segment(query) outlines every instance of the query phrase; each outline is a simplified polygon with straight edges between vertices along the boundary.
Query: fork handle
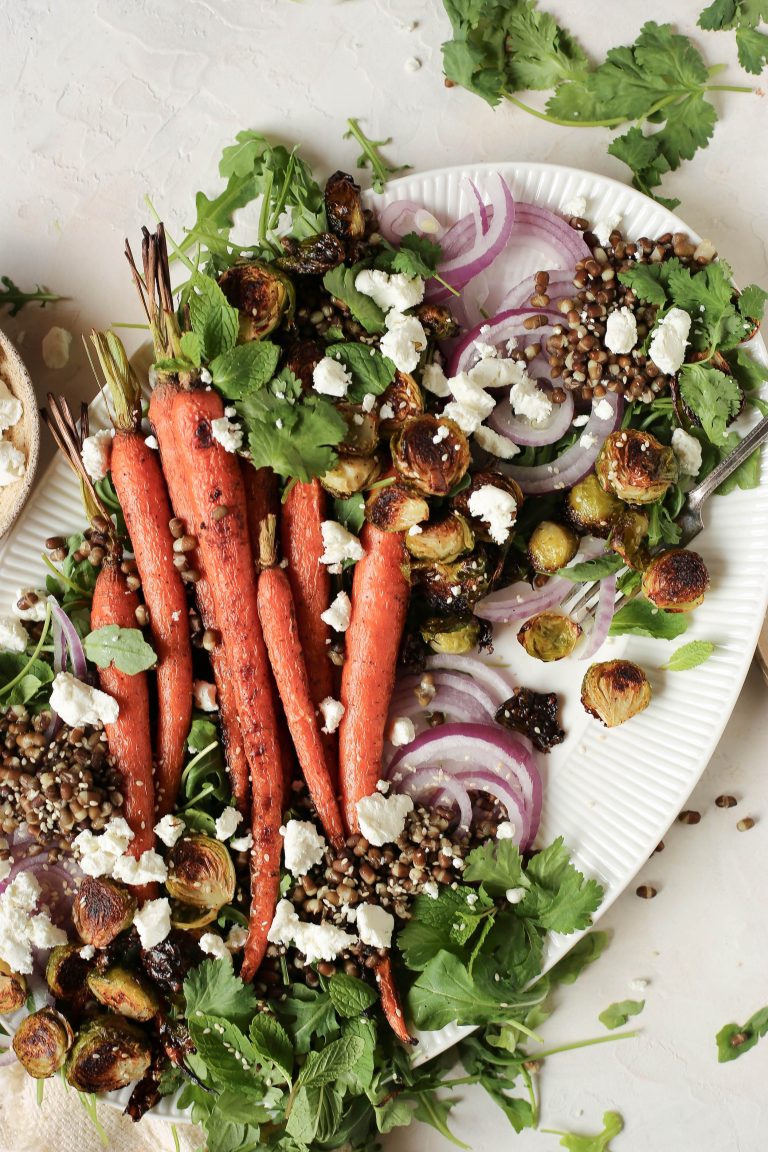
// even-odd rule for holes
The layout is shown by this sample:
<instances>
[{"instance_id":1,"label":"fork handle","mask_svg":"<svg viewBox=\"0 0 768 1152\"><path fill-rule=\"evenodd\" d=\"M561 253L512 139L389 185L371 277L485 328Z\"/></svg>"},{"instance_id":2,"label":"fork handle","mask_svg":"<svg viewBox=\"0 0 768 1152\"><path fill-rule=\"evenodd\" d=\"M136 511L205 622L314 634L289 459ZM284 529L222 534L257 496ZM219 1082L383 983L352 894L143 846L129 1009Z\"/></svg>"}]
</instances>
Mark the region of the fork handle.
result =
<instances>
[{"instance_id":1,"label":"fork handle","mask_svg":"<svg viewBox=\"0 0 768 1152\"><path fill-rule=\"evenodd\" d=\"M765 417L743 438L735 449L712 470L702 482L689 491L686 502L689 509L697 510L704 502L751 454L754 450L768 438L768 417Z\"/></svg>"}]
</instances>

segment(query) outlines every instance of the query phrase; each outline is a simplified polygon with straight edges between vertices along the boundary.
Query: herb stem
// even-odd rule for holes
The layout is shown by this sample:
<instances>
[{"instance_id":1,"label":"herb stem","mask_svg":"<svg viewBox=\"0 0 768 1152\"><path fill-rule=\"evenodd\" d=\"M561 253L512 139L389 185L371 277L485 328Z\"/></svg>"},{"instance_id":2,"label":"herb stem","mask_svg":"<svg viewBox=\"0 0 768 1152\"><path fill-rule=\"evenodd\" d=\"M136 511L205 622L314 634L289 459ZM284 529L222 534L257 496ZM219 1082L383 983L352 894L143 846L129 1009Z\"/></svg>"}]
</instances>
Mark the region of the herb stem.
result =
<instances>
[{"instance_id":1,"label":"herb stem","mask_svg":"<svg viewBox=\"0 0 768 1152\"><path fill-rule=\"evenodd\" d=\"M539 1105L535 1090L532 1076L524 1066L522 1072L528 1093L532 1111L532 1128L538 1129L539 1111Z\"/></svg>"},{"instance_id":2,"label":"herb stem","mask_svg":"<svg viewBox=\"0 0 768 1152\"><path fill-rule=\"evenodd\" d=\"M520 100L508 92L503 92L506 99L516 106L537 118L556 125L562 126L583 128L598 127L616 127L626 122L626 117L621 117L601 120L587 121L561 119L536 109Z\"/></svg>"},{"instance_id":3,"label":"herb stem","mask_svg":"<svg viewBox=\"0 0 768 1152\"><path fill-rule=\"evenodd\" d=\"M270 199L273 182L273 174L271 170L267 170L265 177L265 181L262 200L259 217L258 230L259 241L262 246L268 246L267 236L269 224L269 219Z\"/></svg>"},{"instance_id":4,"label":"herb stem","mask_svg":"<svg viewBox=\"0 0 768 1152\"><path fill-rule=\"evenodd\" d=\"M557 1054L597 1045L622 1040L634 1038L641 1034L639 1029L638 1029L617 1034L593 1038L588 1040L554 1047L543 1052L536 1052L534 1059L541 1060Z\"/></svg>"},{"instance_id":5,"label":"herb stem","mask_svg":"<svg viewBox=\"0 0 768 1152\"><path fill-rule=\"evenodd\" d=\"M41 558L46 565L55 576L60 581L71 590L77 592L89 602L91 598L89 593L61 572L53 563L47 555L43 554Z\"/></svg>"},{"instance_id":6,"label":"herb stem","mask_svg":"<svg viewBox=\"0 0 768 1152\"><path fill-rule=\"evenodd\" d=\"M709 91L738 92L736 93L752 93L756 90L750 86L718 85L709 84L704 86L704 90Z\"/></svg>"},{"instance_id":7,"label":"herb stem","mask_svg":"<svg viewBox=\"0 0 768 1152\"><path fill-rule=\"evenodd\" d=\"M49 630L51 618L51 610L50 603L46 603L46 614L41 635L32 654L27 662L12 680L0 688L0 696L3 696L20 682L36 659L41 651Z\"/></svg>"},{"instance_id":8,"label":"herb stem","mask_svg":"<svg viewBox=\"0 0 768 1152\"><path fill-rule=\"evenodd\" d=\"M198 752L189 762L186 766L182 775L181 784L183 785L186 781L192 768L206 755L216 749L218 745L216 741L212 741L210 744Z\"/></svg>"}]
</instances>

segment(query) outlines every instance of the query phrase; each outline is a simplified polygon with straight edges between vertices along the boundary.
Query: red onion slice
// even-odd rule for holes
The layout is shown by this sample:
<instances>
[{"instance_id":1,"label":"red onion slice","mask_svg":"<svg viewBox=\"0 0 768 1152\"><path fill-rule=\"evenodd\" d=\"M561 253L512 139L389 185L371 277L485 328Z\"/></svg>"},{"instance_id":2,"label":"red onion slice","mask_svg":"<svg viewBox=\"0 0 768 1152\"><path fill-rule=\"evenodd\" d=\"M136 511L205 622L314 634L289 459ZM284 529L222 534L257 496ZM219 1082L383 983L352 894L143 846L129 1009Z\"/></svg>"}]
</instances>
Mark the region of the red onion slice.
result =
<instances>
[{"instance_id":1,"label":"red onion slice","mask_svg":"<svg viewBox=\"0 0 768 1152\"><path fill-rule=\"evenodd\" d=\"M439 671L429 675L435 691L426 704L419 703L417 692L420 696L424 676L410 675L403 678L397 684L390 708L390 715L413 715L420 712L431 711L447 712L457 719L485 723L493 720L498 707L490 695L469 677L453 671Z\"/></svg>"},{"instance_id":2,"label":"red onion slice","mask_svg":"<svg viewBox=\"0 0 768 1152\"><path fill-rule=\"evenodd\" d=\"M543 314L551 318L553 325L562 320L562 316L553 309L535 309L529 306L503 311L476 324L458 340L451 353L447 367L447 376L452 377L470 369L480 359L474 344L479 341L497 346L504 345L505 353L507 341L525 335L535 342L539 341L545 329L531 331L525 328L524 322L529 316Z\"/></svg>"},{"instance_id":3,"label":"red onion slice","mask_svg":"<svg viewBox=\"0 0 768 1152\"><path fill-rule=\"evenodd\" d=\"M438 238L446 231L436 217L417 201L397 200L392 202L380 211L378 218L378 230L391 244L396 244L406 235L413 233Z\"/></svg>"},{"instance_id":4,"label":"red onion slice","mask_svg":"<svg viewBox=\"0 0 768 1152\"><path fill-rule=\"evenodd\" d=\"M53 619L61 630L68 652L73 675L81 679L87 675L87 664L84 649L79 635L72 621L53 596L49 596L48 601L50 605ZM62 658L62 668L56 670L64 670L63 657Z\"/></svg>"},{"instance_id":5,"label":"red onion slice","mask_svg":"<svg viewBox=\"0 0 768 1152\"><path fill-rule=\"evenodd\" d=\"M595 613L592 629L587 640L587 646L581 658L583 660L591 659L607 638L615 611L616 588L618 575L614 573L602 580L600 586L599 597Z\"/></svg>"},{"instance_id":6,"label":"red onion slice","mask_svg":"<svg viewBox=\"0 0 768 1152\"><path fill-rule=\"evenodd\" d=\"M503 675L478 657L465 655L432 654L427 658L426 665L428 670L451 670L466 674L484 688L492 701L494 712L509 698L512 692L512 687Z\"/></svg>"},{"instance_id":7,"label":"red onion slice","mask_svg":"<svg viewBox=\"0 0 768 1152\"><path fill-rule=\"evenodd\" d=\"M488 208L484 202L478 188L474 181L470 180L469 183L477 203L477 211L479 215L481 225L481 229L483 236L487 233L490 226L490 220Z\"/></svg>"},{"instance_id":8,"label":"red onion slice","mask_svg":"<svg viewBox=\"0 0 768 1152\"><path fill-rule=\"evenodd\" d=\"M475 223L473 241L467 250L443 261L438 267L438 272L442 280L453 289L460 289L491 265L508 243L515 221L515 204L510 189L501 174L497 173L498 186L490 193L487 214L490 225L484 235L479 212ZM434 279L430 284L427 294L429 299L435 303L449 299L452 294L448 289ZM448 233L444 247L446 253Z\"/></svg>"},{"instance_id":9,"label":"red onion slice","mask_svg":"<svg viewBox=\"0 0 768 1152\"><path fill-rule=\"evenodd\" d=\"M396 786L396 790L408 794L415 800L426 800L430 794L434 796L434 806L455 802L459 815L458 831L469 832L472 819L472 806L466 788L439 768L426 767L418 770L407 776Z\"/></svg>"},{"instance_id":10,"label":"red onion slice","mask_svg":"<svg viewBox=\"0 0 768 1152\"><path fill-rule=\"evenodd\" d=\"M558 215L545 207L527 202L521 202L516 205L516 237L539 238L543 235L562 255L563 266L570 269L579 261L589 259L591 253L581 233L574 229Z\"/></svg>"},{"instance_id":11,"label":"red onion slice","mask_svg":"<svg viewBox=\"0 0 768 1152\"><path fill-rule=\"evenodd\" d=\"M538 447L555 443L567 433L572 423L574 408L573 392L567 391L565 400L561 404L553 405L553 411L548 421L539 427L528 420L513 414L511 401L507 398L499 402L493 411L489 420L490 427L517 445Z\"/></svg>"},{"instance_id":12,"label":"red onion slice","mask_svg":"<svg viewBox=\"0 0 768 1152\"><path fill-rule=\"evenodd\" d=\"M474 612L478 617L496 623L521 622L540 612L549 610L559 605L573 590L573 582L563 577L552 576L539 589L524 581L518 581L485 597L475 605ZM588 536L583 539L573 564L595 558L604 552L604 543Z\"/></svg>"},{"instance_id":13,"label":"red onion slice","mask_svg":"<svg viewBox=\"0 0 768 1152\"><path fill-rule=\"evenodd\" d=\"M466 771L458 774L455 779L468 790L485 792L495 797L505 808L508 819L514 828L514 834L511 838L513 843L523 850L529 847L533 838L531 820L520 794L515 786L494 776L492 772L480 771Z\"/></svg>"}]
</instances>

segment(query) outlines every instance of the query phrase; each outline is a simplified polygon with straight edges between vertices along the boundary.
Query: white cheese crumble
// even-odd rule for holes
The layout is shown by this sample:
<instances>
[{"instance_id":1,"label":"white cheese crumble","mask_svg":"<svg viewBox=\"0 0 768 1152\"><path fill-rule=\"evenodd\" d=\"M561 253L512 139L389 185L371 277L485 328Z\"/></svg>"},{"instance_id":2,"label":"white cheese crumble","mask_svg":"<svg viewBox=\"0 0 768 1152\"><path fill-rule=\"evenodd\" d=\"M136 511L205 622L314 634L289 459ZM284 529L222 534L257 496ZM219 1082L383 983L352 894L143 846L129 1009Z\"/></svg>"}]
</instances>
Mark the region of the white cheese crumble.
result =
<instances>
[{"instance_id":1,"label":"white cheese crumble","mask_svg":"<svg viewBox=\"0 0 768 1152\"><path fill-rule=\"evenodd\" d=\"M399 716L394 719L389 730L389 739L393 746L398 747L404 746L411 743L415 738L415 728L413 722L409 717Z\"/></svg>"},{"instance_id":2,"label":"white cheese crumble","mask_svg":"<svg viewBox=\"0 0 768 1152\"><path fill-rule=\"evenodd\" d=\"M178 816L171 814L166 814L154 827L154 831L158 839L166 846L170 848L174 846L184 833L186 827L184 821Z\"/></svg>"},{"instance_id":3,"label":"white cheese crumble","mask_svg":"<svg viewBox=\"0 0 768 1152\"><path fill-rule=\"evenodd\" d=\"M343 561L359 561L365 553L358 538L347 530L342 524L336 521L326 520L321 523L321 532L323 541L324 551L320 558L320 563L329 566L330 571L340 572Z\"/></svg>"},{"instance_id":4,"label":"white cheese crumble","mask_svg":"<svg viewBox=\"0 0 768 1152\"><path fill-rule=\"evenodd\" d=\"M416 317L406 315L394 309L388 313L385 320L387 330L381 338L380 347L381 353L392 360L399 371L410 373L417 368L421 352L426 348L427 338L423 326Z\"/></svg>"},{"instance_id":5,"label":"white cheese crumble","mask_svg":"<svg viewBox=\"0 0 768 1152\"><path fill-rule=\"evenodd\" d=\"M628 307L624 306L619 309L613 311L607 316L605 337L604 341L607 348L612 352L618 355L629 353L636 345L638 336L636 316Z\"/></svg>"},{"instance_id":6,"label":"white cheese crumble","mask_svg":"<svg viewBox=\"0 0 768 1152\"><path fill-rule=\"evenodd\" d=\"M145 439L145 445L152 450L159 451L159 443L154 435L148 435Z\"/></svg>"},{"instance_id":7,"label":"white cheese crumble","mask_svg":"<svg viewBox=\"0 0 768 1152\"><path fill-rule=\"evenodd\" d=\"M52 925L48 909L43 907L36 913L41 888L38 879L30 872L22 872L10 883L0 899L0 957L15 973L28 974L33 971L33 948L48 949L67 942L67 932Z\"/></svg>"},{"instance_id":8,"label":"white cheese crumble","mask_svg":"<svg viewBox=\"0 0 768 1152\"><path fill-rule=\"evenodd\" d=\"M572 422L573 426L577 428L582 427L587 424L590 418L588 414L582 414L575 417Z\"/></svg>"},{"instance_id":9,"label":"white cheese crumble","mask_svg":"<svg viewBox=\"0 0 768 1152\"><path fill-rule=\"evenodd\" d=\"M218 710L217 693L216 685L210 682L202 680L193 680L193 699L195 707L200 710L206 712L213 712Z\"/></svg>"},{"instance_id":10,"label":"white cheese crumble","mask_svg":"<svg viewBox=\"0 0 768 1152\"><path fill-rule=\"evenodd\" d=\"M94 945L86 945L79 949L79 956L86 961L93 959L96 953L96 949Z\"/></svg>"},{"instance_id":11,"label":"white cheese crumble","mask_svg":"<svg viewBox=\"0 0 768 1152\"><path fill-rule=\"evenodd\" d=\"M43 338L42 343L42 354L44 362L49 369L59 370L65 367L69 361L71 344L73 337L71 332L58 326L52 326Z\"/></svg>"},{"instance_id":12,"label":"white cheese crumble","mask_svg":"<svg viewBox=\"0 0 768 1152\"><path fill-rule=\"evenodd\" d=\"M210 372L207 368L204 367L200 369L200 380L204 385L209 386L212 384L212 376Z\"/></svg>"},{"instance_id":13,"label":"white cheese crumble","mask_svg":"<svg viewBox=\"0 0 768 1152\"><path fill-rule=\"evenodd\" d=\"M14 595L13 606L14 615L21 620L29 622L41 622L45 620L47 595L45 590L28 588L26 589L17 589ZM18 602L32 594L38 598L29 607L21 609Z\"/></svg>"},{"instance_id":14,"label":"white cheese crumble","mask_svg":"<svg viewBox=\"0 0 768 1152\"><path fill-rule=\"evenodd\" d=\"M339 398L345 397L352 380L351 376L342 363L334 358L327 356L320 360L313 370L313 389L319 393Z\"/></svg>"},{"instance_id":15,"label":"white cheese crumble","mask_svg":"<svg viewBox=\"0 0 768 1152\"><path fill-rule=\"evenodd\" d=\"M516 519L517 503L514 497L506 491L493 485L484 485L470 494L468 502L468 511L474 516L488 524L490 534L495 543L500 545L505 542Z\"/></svg>"},{"instance_id":16,"label":"white cheese crumble","mask_svg":"<svg viewBox=\"0 0 768 1152\"><path fill-rule=\"evenodd\" d=\"M433 363L425 366L422 372L421 379L422 388L439 398L447 398L450 394L449 384L444 372L440 365Z\"/></svg>"},{"instance_id":17,"label":"white cheese crumble","mask_svg":"<svg viewBox=\"0 0 768 1152\"><path fill-rule=\"evenodd\" d=\"M474 432L474 441L481 449L494 455L500 459L511 459L520 452L520 447L507 438L484 425L480 425Z\"/></svg>"},{"instance_id":18,"label":"white cheese crumble","mask_svg":"<svg viewBox=\"0 0 768 1152\"><path fill-rule=\"evenodd\" d=\"M702 461L702 446L696 438L681 428L677 428L673 431L671 443L681 473L696 477L701 469Z\"/></svg>"},{"instance_id":19,"label":"white cheese crumble","mask_svg":"<svg viewBox=\"0 0 768 1152\"><path fill-rule=\"evenodd\" d=\"M516 415L527 418L535 426L543 424L552 414L553 406L551 399L539 388L535 381L526 374L519 382L514 384L510 391L510 402Z\"/></svg>"},{"instance_id":20,"label":"white cheese crumble","mask_svg":"<svg viewBox=\"0 0 768 1152\"><path fill-rule=\"evenodd\" d=\"M615 412L609 401L602 397L593 408L593 413L599 420L604 421L614 418Z\"/></svg>"},{"instance_id":21,"label":"white cheese crumble","mask_svg":"<svg viewBox=\"0 0 768 1152\"><path fill-rule=\"evenodd\" d=\"M412 536L416 536L422 534L423 530L422 525L417 524L410 526L407 531L407 535Z\"/></svg>"},{"instance_id":22,"label":"white cheese crumble","mask_svg":"<svg viewBox=\"0 0 768 1152\"><path fill-rule=\"evenodd\" d=\"M142 853L138 859L129 855L123 855L116 860L112 874L115 879L131 886L141 886L153 883L163 883L167 878L167 868L163 859L158 853L151 849Z\"/></svg>"},{"instance_id":23,"label":"white cheese crumble","mask_svg":"<svg viewBox=\"0 0 768 1152\"><path fill-rule=\"evenodd\" d=\"M376 394L368 392L364 394L361 404L362 412L369 413L374 409L376 401Z\"/></svg>"},{"instance_id":24,"label":"white cheese crumble","mask_svg":"<svg viewBox=\"0 0 768 1152\"><path fill-rule=\"evenodd\" d=\"M4 383L0 380L0 432L6 431L17 424L21 418L23 413L23 407L21 402L17 397L13 396Z\"/></svg>"},{"instance_id":25,"label":"white cheese crumble","mask_svg":"<svg viewBox=\"0 0 768 1152\"><path fill-rule=\"evenodd\" d=\"M356 805L361 833L371 844L378 847L395 841L401 834L404 828L407 815L413 810L413 801L410 796L397 794L388 796L377 793L363 798Z\"/></svg>"},{"instance_id":26,"label":"white cheese crumble","mask_svg":"<svg viewBox=\"0 0 768 1152\"><path fill-rule=\"evenodd\" d=\"M393 406L389 403L385 403L380 406L379 415L381 420L389 420L393 419L395 414Z\"/></svg>"},{"instance_id":27,"label":"white cheese crumble","mask_svg":"<svg viewBox=\"0 0 768 1152\"><path fill-rule=\"evenodd\" d=\"M498 357L498 350L496 346L485 341L481 340L474 340L473 346L480 360L493 359Z\"/></svg>"},{"instance_id":28,"label":"white cheese crumble","mask_svg":"<svg viewBox=\"0 0 768 1152\"><path fill-rule=\"evenodd\" d=\"M199 948L206 954L218 959L231 961L231 954L227 945L219 934L211 932L206 932L199 938Z\"/></svg>"},{"instance_id":29,"label":"white cheese crumble","mask_svg":"<svg viewBox=\"0 0 768 1152\"><path fill-rule=\"evenodd\" d=\"M91 687L67 672L58 672L54 679L50 699L50 707L69 727L78 727L83 725L110 724L116 722L119 712L119 704L113 697L98 689Z\"/></svg>"},{"instance_id":30,"label":"white cheese crumble","mask_svg":"<svg viewBox=\"0 0 768 1152\"><path fill-rule=\"evenodd\" d=\"M487 392L475 379L471 373L461 373L449 381L449 386L454 399L445 406L443 416L454 420L465 433L472 434L490 414L496 405L496 399Z\"/></svg>"},{"instance_id":31,"label":"white cheese crumble","mask_svg":"<svg viewBox=\"0 0 768 1152\"><path fill-rule=\"evenodd\" d=\"M583 432L578 443L586 450L588 450L595 446L598 442L599 437L587 432Z\"/></svg>"},{"instance_id":32,"label":"white cheese crumble","mask_svg":"<svg viewBox=\"0 0 768 1152\"><path fill-rule=\"evenodd\" d=\"M294 876L304 876L313 867L321 863L327 846L324 838L317 830L314 824L308 821L289 820L280 830L284 840L284 848L285 868Z\"/></svg>"},{"instance_id":33,"label":"white cheese crumble","mask_svg":"<svg viewBox=\"0 0 768 1152\"><path fill-rule=\"evenodd\" d=\"M520 382L527 377L526 364L522 361L509 358L486 358L478 361L469 369L467 374L472 382L482 388L498 388L509 387Z\"/></svg>"},{"instance_id":34,"label":"white cheese crumble","mask_svg":"<svg viewBox=\"0 0 768 1152\"><path fill-rule=\"evenodd\" d=\"M248 937L248 931L242 925L233 925L226 939L226 945L230 952L240 951L244 947Z\"/></svg>"},{"instance_id":35,"label":"white cheese crumble","mask_svg":"<svg viewBox=\"0 0 768 1152\"><path fill-rule=\"evenodd\" d=\"M19 619L9 616L0 616L0 650L20 653L25 651L29 641L29 636L26 629Z\"/></svg>"},{"instance_id":36,"label":"white cheese crumble","mask_svg":"<svg viewBox=\"0 0 768 1152\"><path fill-rule=\"evenodd\" d=\"M334 599L328 609L321 613L321 619L337 632L345 632L349 627L351 619L351 601L347 593L342 591Z\"/></svg>"},{"instance_id":37,"label":"white cheese crumble","mask_svg":"<svg viewBox=\"0 0 768 1152\"><path fill-rule=\"evenodd\" d=\"M358 936L349 934L329 923L315 924L300 921L292 904L284 899L278 903L273 921L268 933L268 942L288 946L293 945L304 954L309 964L319 960L332 961L342 952L358 942Z\"/></svg>"},{"instance_id":38,"label":"white cheese crumble","mask_svg":"<svg viewBox=\"0 0 768 1152\"><path fill-rule=\"evenodd\" d=\"M96 877L112 875L116 862L126 852L135 835L123 817L112 817L100 835L96 835L90 830L81 831L73 841L73 848L79 856L80 867L85 874Z\"/></svg>"},{"instance_id":39,"label":"white cheese crumble","mask_svg":"<svg viewBox=\"0 0 768 1152\"><path fill-rule=\"evenodd\" d=\"M422 891L426 895L432 899L437 899L439 895L439 888L438 883L432 880L424 884Z\"/></svg>"},{"instance_id":40,"label":"white cheese crumble","mask_svg":"<svg viewBox=\"0 0 768 1152\"><path fill-rule=\"evenodd\" d=\"M663 373L673 376L683 364L691 325L691 315L679 308L672 308L654 328L649 348L649 357Z\"/></svg>"},{"instance_id":41,"label":"white cheese crumble","mask_svg":"<svg viewBox=\"0 0 768 1152\"><path fill-rule=\"evenodd\" d=\"M23 453L7 440L0 440L0 487L7 486L24 477L26 469L26 459Z\"/></svg>"},{"instance_id":42,"label":"white cheese crumble","mask_svg":"<svg viewBox=\"0 0 768 1152\"><path fill-rule=\"evenodd\" d=\"M230 839L230 847L233 851L240 852L244 852L250 850L253 844L253 838L252 834L249 830L244 836L236 838Z\"/></svg>"},{"instance_id":43,"label":"white cheese crumble","mask_svg":"<svg viewBox=\"0 0 768 1152\"><path fill-rule=\"evenodd\" d=\"M516 828L514 824L509 821L504 821L497 826L496 835L496 840L514 839L516 832Z\"/></svg>"},{"instance_id":44,"label":"white cheese crumble","mask_svg":"<svg viewBox=\"0 0 768 1152\"><path fill-rule=\"evenodd\" d=\"M232 807L226 807L215 822L215 834L217 839L221 841L227 840L234 834L242 820L242 814L236 809Z\"/></svg>"},{"instance_id":45,"label":"white cheese crumble","mask_svg":"<svg viewBox=\"0 0 768 1152\"><path fill-rule=\"evenodd\" d=\"M379 905L368 903L363 903L357 906L356 924L359 937L362 943L375 948L390 948L395 921L393 916Z\"/></svg>"},{"instance_id":46,"label":"white cheese crumble","mask_svg":"<svg viewBox=\"0 0 768 1152\"><path fill-rule=\"evenodd\" d=\"M84 467L92 480L99 481L105 478L110 469L110 464L114 432L110 430L101 430L86 437L82 444L81 455Z\"/></svg>"},{"instance_id":47,"label":"white cheese crumble","mask_svg":"<svg viewBox=\"0 0 768 1152\"><path fill-rule=\"evenodd\" d=\"M224 416L211 420L211 435L227 452L236 453L241 449L243 442L243 432L240 426L230 421L228 417Z\"/></svg>"},{"instance_id":48,"label":"white cheese crumble","mask_svg":"<svg viewBox=\"0 0 768 1152\"><path fill-rule=\"evenodd\" d=\"M321 731L326 734L331 734L336 731L343 717L345 710L344 705L340 702L331 697L327 697L320 702L318 706L324 721Z\"/></svg>"},{"instance_id":49,"label":"white cheese crumble","mask_svg":"<svg viewBox=\"0 0 768 1152\"><path fill-rule=\"evenodd\" d=\"M587 201L585 195L575 194L562 205L561 212L566 216L571 217L584 218L587 210Z\"/></svg>"},{"instance_id":50,"label":"white cheese crumble","mask_svg":"<svg viewBox=\"0 0 768 1152\"><path fill-rule=\"evenodd\" d=\"M424 299L425 284L421 277L409 277L401 273L389 274L381 270L373 269L363 269L355 278L355 289L372 299L385 313L391 310L402 313L420 303Z\"/></svg>"},{"instance_id":51,"label":"white cheese crumble","mask_svg":"<svg viewBox=\"0 0 768 1152\"><path fill-rule=\"evenodd\" d=\"M522 887L514 887L506 890L505 895L508 902L514 905L521 903L525 899L526 893L526 889Z\"/></svg>"},{"instance_id":52,"label":"white cheese crumble","mask_svg":"<svg viewBox=\"0 0 768 1152\"><path fill-rule=\"evenodd\" d=\"M165 939L169 935L171 928L170 906L168 898L161 898L146 902L134 917L133 923L138 932L142 948L146 950L154 947Z\"/></svg>"},{"instance_id":53,"label":"white cheese crumble","mask_svg":"<svg viewBox=\"0 0 768 1152\"><path fill-rule=\"evenodd\" d=\"M609 244L610 240L610 233L619 227L622 221L622 217L621 213L613 212L607 212L604 217L597 221L593 226L591 230L603 247Z\"/></svg>"}]
</instances>

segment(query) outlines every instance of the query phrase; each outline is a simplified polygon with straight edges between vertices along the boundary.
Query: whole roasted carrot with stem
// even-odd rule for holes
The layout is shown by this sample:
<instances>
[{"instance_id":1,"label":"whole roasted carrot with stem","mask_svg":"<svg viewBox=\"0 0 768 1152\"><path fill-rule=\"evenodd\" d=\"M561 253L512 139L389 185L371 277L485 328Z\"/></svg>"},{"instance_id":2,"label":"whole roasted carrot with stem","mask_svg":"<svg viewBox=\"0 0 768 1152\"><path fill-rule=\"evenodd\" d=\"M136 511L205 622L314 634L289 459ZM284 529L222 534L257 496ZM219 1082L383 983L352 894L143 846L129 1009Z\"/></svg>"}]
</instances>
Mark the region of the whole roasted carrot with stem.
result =
<instances>
[{"instance_id":1,"label":"whole roasted carrot with stem","mask_svg":"<svg viewBox=\"0 0 768 1152\"><path fill-rule=\"evenodd\" d=\"M333 631L320 616L331 604L332 590L331 578L327 568L319 562L324 550L321 527L326 515L326 496L318 481L314 480L308 483L297 483L292 486L283 503L281 521L281 544L294 601L299 635L305 655L312 699L316 709L325 698L336 696L336 678L335 669L329 658L329 648ZM335 788L337 781L338 740L336 734L323 734L327 761Z\"/></svg>"},{"instance_id":2,"label":"whole roasted carrot with stem","mask_svg":"<svg viewBox=\"0 0 768 1152\"><path fill-rule=\"evenodd\" d=\"M341 816L327 764L315 707L311 694L308 672L299 637L291 587L285 571L276 565L275 531L276 521L274 515L268 515L261 526L259 546L262 571L258 583L258 609L271 665L300 765L320 820L331 843L339 850L343 845L344 831Z\"/></svg>"},{"instance_id":3,"label":"whole roasted carrot with stem","mask_svg":"<svg viewBox=\"0 0 768 1152\"><path fill-rule=\"evenodd\" d=\"M113 333L92 333L91 339L111 394L114 431L111 459L111 473L136 560L157 660L156 673L158 714L155 795L158 818L173 811L178 794L192 714L192 661L186 594L179 571L174 566L173 538L169 526L172 514L166 485L157 451L148 445L141 431L141 387L118 337Z\"/></svg>"},{"instance_id":4,"label":"whole roasted carrot with stem","mask_svg":"<svg viewBox=\"0 0 768 1152\"><path fill-rule=\"evenodd\" d=\"M348 830L355 833L359 830L357 802L374 792L380 777L385 728L395 677L398 652L406 617L409 595L409 582L406 575L407 555L400 533L382 531L367 522L360 537L365 554L356 564L353 577L351 622L346 634L346 656L342 671L340 698L345 710L339 729L339 781L343 812Z\"/></svg>"}]
</instances>

